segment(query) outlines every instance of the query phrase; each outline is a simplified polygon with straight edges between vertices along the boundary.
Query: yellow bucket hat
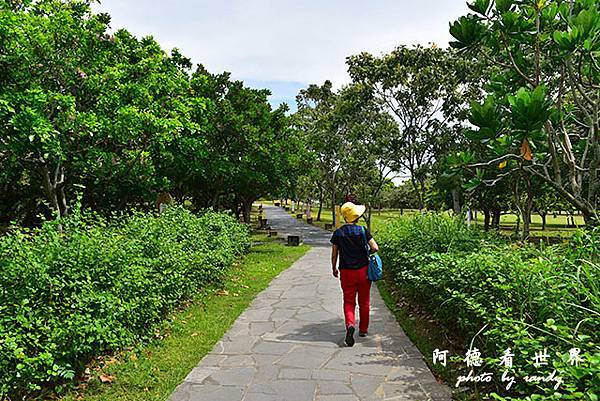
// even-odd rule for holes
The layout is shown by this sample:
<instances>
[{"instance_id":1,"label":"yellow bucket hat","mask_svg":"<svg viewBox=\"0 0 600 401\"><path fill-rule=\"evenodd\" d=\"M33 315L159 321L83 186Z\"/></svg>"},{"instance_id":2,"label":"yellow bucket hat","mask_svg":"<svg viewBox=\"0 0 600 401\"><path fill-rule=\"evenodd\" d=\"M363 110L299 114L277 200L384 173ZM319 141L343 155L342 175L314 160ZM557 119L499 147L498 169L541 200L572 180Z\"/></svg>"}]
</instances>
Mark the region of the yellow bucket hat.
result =
<instances>
[{"instance_id":1,"label":"yellow bucket hat","mask_svg":"<svg viewBox=\"0 0 600 401\"><path fill-rule=\"evenodd\" d=\"M359 219L363 215L366 210L366 206L362 205L356 205L352 202L348 202L341 206L341 212L346 222L353 222Z\"/></svg>"}]
</instances>

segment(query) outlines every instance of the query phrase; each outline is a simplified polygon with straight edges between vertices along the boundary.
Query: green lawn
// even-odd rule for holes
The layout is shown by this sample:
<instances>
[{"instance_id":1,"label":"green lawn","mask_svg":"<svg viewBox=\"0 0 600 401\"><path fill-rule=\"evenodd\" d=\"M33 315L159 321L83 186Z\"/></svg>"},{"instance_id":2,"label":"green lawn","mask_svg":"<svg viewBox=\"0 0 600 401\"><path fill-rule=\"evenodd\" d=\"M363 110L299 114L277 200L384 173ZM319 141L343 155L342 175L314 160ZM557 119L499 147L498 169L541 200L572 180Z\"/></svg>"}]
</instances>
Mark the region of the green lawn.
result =
<instances>
[{"instance_id":1,"label":"green lawn","mask_svg":"<svg viewBox=\"0 0 600 401\"><path fill-rule=\"evenodd\" d=\"M413 210L404 210L402 214L400 210L391 209L381 210L381 213L374 211L372 215L372 231L375 233L389 221L399 217L403 214L408 215L416 212ZM318 208L312 208L313 224L322 228L324 228L326 223L332 223L332 211L324 208L321 215L321 221L316 221L318 212ZM364 220L361 220L360 224L366 224ZM304 220L306 220L306 216L304 216Z\"/></svg>"},{"instance_id":2,"label":"green lawn","mask_svg":"<svg viewBox=\"0 0 600 401\"><path fill-rule=\"evenodd\" d=\"M76 390L61 398L64 401L86 400L139 401L166 400L175 388L224 334L236 319L247 307L257 294L267 287L273 278L290 266L308 250L307 246L287 247L279 240L271 239L264 235L253 235L255 244L247 257L236 266L231 276L223 288L207 290L185 309L176 313L165 337L135 351L127 352L112 358L106 358L98 363L100 367L92 367L90 374L91 379L84 383Z\"/></svg>"},{"instance_id":3,"label":"green lawn","mask_svg":"<svg viewBox=\"0 0 600 401\"><path fill-rule=\"evenodd\" d=\"M570 226L570 218L563 214L555 217L551 214L547 216L547 224L546 229L542 232L542 218L535 213L532 217L531 231L533 236L550 237L569 237L575 232L576 228ZM385 209L380 212L374 211L372 215L372 231L375 233L388 222L402 215L400 210L390 209ZM507 214L501 216L501 232L507 235L511 235L515 230L517 218L516 214ZM330 209L323 209L320 222L316 222L318 208L312 208L313 224L324 229L326 223L332 223L332 214ZM484 216L480 211L473 221L476 226L482 227L484 223ZM583 216L575 216L575 224L579 227L584 227ZM416 213L416 210L404 210L402 214L407 215ZM361 224L364 224L364 220L361 220ZM290 211L292 215L296 215Z\"/></svg>"},{"instance_id":4,"label":"green lawn","mask_svg":"<svg viewBox=\"0 0 600 401\"><path fill-rule=\"evenodd\" d=\"M571 218L563 214L555 217L551 214L547 216L547 225L545 230L542 230L542 220L540 216L536 214L532 215L531 231L533 236L555 236L568 237L572 235L577 228L571 227L570 224ZM500 224L501 222L501 230L506 233L510 233L514 232L516 226L517 216L514 214L501 215ZM578 227L583 227L585 224L582 216L574 216L575 224ZM484 221L484 217L482 213L477 214L476 224L483 227Z\"/></svg>"}]
</instances>

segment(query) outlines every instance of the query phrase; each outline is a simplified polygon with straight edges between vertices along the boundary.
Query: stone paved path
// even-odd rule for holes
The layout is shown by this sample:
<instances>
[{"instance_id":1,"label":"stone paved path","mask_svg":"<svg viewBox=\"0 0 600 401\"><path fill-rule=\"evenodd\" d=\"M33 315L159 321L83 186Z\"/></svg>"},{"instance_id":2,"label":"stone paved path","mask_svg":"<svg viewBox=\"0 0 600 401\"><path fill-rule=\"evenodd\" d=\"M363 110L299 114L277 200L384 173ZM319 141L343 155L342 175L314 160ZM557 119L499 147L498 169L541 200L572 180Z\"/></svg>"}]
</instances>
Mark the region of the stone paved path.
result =
<instances>
[{"instance_id":1,"label":"stone paved path","mask_svg":"<svg viewBox=\"0 0 600 401\"><path fill-rule=\"evenodd\" d=\"M338 281L330 275L330 262L329 233L296 220L279 208L265 207L269 224L281 234L300 233L313 248L290 268L279 275L255 300L208 355L194 368L171 396L169 401L344 401L367 400L446 401L451 399L449 388L438 384L424 362L419 351L405 335L373 286L370 337L358 338L353 348L343 347L344 331L341 290Z\"/></svg>"}]
</instances>

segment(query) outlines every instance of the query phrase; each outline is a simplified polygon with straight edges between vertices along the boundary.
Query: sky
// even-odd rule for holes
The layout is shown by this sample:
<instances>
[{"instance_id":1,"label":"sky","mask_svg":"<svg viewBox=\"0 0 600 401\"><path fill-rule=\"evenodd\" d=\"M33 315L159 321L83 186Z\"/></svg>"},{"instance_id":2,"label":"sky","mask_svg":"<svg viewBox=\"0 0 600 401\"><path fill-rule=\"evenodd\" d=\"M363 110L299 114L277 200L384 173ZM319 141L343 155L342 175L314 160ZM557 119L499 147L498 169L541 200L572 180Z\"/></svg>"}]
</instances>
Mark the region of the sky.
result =
<instances>
[{"instance_id":1,"label":"sky","mask_svg":"<svg viewBox=\"0 0 600 401\"><path fill-rule=\"evenodd\" d=\"M295 97L299 90L313 83L320 84L329 79L338 87L349 82L345 62L346 57L365 51L377 55L383 54L402 44L406 45L434 43L444 48L451 39L448 31L449 23L469 11L464 0L283 0L104 0L93 9L111 14L113 29L125 28L139 37L151 35L168 51L175 47L195 63L200 63L213 73L229 71L234 79L243 80L247 86L270 89L272 93L270 100L274 107L284 102L295 110Z\"/></svg>"}]
</instances>

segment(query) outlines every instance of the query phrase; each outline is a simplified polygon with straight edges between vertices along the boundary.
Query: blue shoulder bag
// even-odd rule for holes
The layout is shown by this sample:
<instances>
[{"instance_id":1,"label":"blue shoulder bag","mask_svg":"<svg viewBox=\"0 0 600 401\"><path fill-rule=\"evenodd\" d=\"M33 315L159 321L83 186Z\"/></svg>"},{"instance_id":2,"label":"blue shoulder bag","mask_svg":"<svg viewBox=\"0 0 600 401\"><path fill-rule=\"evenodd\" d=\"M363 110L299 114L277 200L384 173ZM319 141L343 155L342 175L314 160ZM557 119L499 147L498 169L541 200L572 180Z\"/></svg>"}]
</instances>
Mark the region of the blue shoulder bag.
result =
<instances>
[{"instance_id":1,"label":"blue shoulder bag","mask_svg":"<svg viewBox=\"0 0 600 401\"><path fill-rule=\"evenodd\" d=\"M362 232L363 238L365 242L365 246L367 254L369 260L368 271L368 279L372 282L378 281L382 279L382 262L379 255L375 254L371 255L370 252L370 248L367 240L365 227L363 225Z\"/></svg>"}]
</instances>

